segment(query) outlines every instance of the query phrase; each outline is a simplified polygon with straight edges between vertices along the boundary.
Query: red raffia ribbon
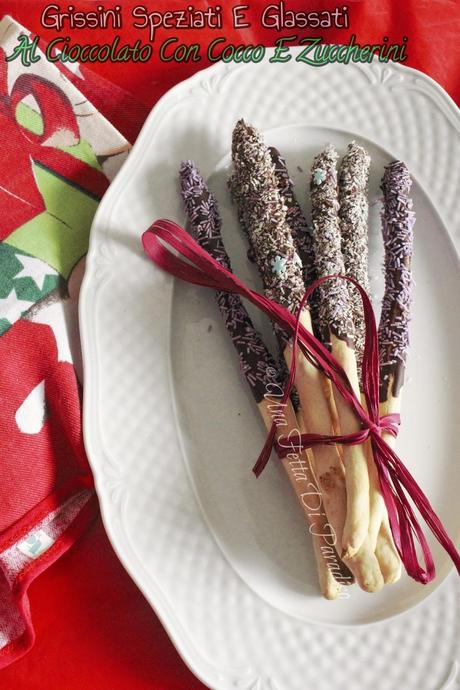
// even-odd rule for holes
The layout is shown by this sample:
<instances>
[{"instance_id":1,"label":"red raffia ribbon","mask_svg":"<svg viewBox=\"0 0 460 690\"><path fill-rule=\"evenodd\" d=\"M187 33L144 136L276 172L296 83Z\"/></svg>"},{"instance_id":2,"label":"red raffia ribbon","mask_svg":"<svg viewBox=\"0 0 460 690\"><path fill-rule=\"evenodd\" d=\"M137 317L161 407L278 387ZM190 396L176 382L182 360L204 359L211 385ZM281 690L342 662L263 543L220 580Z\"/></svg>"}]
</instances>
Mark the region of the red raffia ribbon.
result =
<instances>
[{"instance_id":1,"label":"red raffia ribbon","mask_svg":"<svg viewBox=\"0 0 460 690\"><path fill-rule=\"evenodd\" d=\"M327 276L316 281L307 289L296 316L282 306L249 288L232 273L221 266L181 227L172 221L158 220L141 237L146 255L158 266L183 281L217 290L237 294L249 300L292 336L293 357L289 378L284 392L283 403L287 401L294 384L297 348L314 363L333 384L353 409L362 426L358 432L343 436L325 436L318 434L304 434L295 447L305 449L320 444L359 444L370 438L375 462L378 470L382 494L384 498L395 543L408 574L418 582L426 584L435 578L435 567L429 546L409 500L409 496L432 532L451 558L460 574L460 555L420 487L402 462L381 436L383 429L395 436L400 421L398 413L379 417L379 370L377 330L372 306L366 292L355 280L342 276ZM301 311L313 291L320 285L331 278L342 278L354 284L359 291L363 302L366 331L366 339L362 370L362 383L367 409L363 407L353 390L345 372L332 355L300 322ZM257 477L263 471L274 446L280 458L284 457L292 448L288 439L275 440L276 424L273 423L262 451L253 470ZM419 564L414 537L421 547L425 569ZM172 252L171 248L177 251L187 262Z\"/></svg>"}]
</instances>

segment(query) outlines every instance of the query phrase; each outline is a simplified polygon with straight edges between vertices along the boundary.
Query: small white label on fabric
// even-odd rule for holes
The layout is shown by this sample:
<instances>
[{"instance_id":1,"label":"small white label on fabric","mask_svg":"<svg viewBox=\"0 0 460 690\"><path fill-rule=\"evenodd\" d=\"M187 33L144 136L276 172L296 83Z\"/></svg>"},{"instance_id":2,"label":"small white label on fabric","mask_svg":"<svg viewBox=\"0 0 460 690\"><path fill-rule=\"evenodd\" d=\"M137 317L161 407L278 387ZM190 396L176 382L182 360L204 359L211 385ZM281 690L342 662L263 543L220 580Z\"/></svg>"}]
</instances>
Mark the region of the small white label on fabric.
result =
<instances>
[{"instance_id":1,"label":"small white label on fabric","mask_svg":"<svg viewBox=\"0 0 460 690\"><path fill-rule=\"evenodd\" d=\"M17 543L17 548L25 555L31 558L36 558L47 550L55 541L43 530L39 529L29 534L27 538Z\"/></svg>"}]
</instances>

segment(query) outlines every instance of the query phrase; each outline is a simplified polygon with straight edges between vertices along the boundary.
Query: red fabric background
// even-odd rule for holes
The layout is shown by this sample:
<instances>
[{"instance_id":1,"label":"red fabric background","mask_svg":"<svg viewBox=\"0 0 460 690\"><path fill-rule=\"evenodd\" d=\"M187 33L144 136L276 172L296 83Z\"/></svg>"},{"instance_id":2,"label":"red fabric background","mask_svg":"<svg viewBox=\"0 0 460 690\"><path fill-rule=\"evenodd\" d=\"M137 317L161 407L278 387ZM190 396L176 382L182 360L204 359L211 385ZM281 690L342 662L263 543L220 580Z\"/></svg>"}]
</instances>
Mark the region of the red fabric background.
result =
<instances>
[{"instance_id":1,"label":"red fabric background","mask_svg":"<svg viewBox=\"0 0 460 690\"><path fill-rule=\"evenodd\" d=\"M27 655L0 673L0 687L4 690L191 690L203 688L183 664L151 609L119 563L98 520L69 552L31 584L29 593L36 638L35 646ZM322 31L323 39L333 42L346 42L352 32L360 43L380 43L385 34L394 42L400 42L403 36L409 37L407 64L426 72L440 83L459 104L460 100L460 4L455 0L379 0L349 0L351 31ZM95 64L91 69L133 94L134 99L125 98L124 107L113 113L104 101L104 89L95 83L86 82L96 104L132 142L149 109L166 90L206 64L163 64L156 58L145 64ZM40 27L40 16L46 2L0 2L0 15L7 13L48 41L58 34ZM224 31L229 40L246 43L262 42L269 45L276 39L276 33L256 28L255 19L252 28L240 32ZM144 33L130 28L130 7L141 2L123 2L126 20L122 35L123 42L133 42L138 38L149 41ZM73 31L72 40L82 43L110 41L115 32ZM291 0L287 7L301 9L333 8L343 3L329 2L299 2ZM181 34L184 41L205 43L208 37L205 32L188 31ZM150 4L150 9L172 9L190 4L160 0ZM246 0L256 17L267 2ZM95 2L76 2L79 9L94 9ZM222 3L228 15L233 4L243 4L238 0ZM159 33L155 44L170 35L181 35L175 32ZM208 3L197 0L194 7L205 7ZM71 35L66 29L58 35ZM222 32L212 32L212 39ZM60 3L64 10L69 3Z\"/></svg>"}]
</instances>

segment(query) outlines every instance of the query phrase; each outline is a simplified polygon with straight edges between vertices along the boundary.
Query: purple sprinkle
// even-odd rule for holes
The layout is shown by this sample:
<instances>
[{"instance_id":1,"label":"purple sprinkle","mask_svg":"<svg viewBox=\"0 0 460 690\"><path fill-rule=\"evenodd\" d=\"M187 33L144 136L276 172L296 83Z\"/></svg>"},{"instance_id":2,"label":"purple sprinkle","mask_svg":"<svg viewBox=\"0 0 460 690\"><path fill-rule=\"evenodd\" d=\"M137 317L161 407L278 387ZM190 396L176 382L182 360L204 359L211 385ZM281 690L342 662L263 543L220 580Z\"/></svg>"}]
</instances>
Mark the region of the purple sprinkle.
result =
<instances>
[{"instance_id":1,"label":"purple sprinkle","mask_svg":"<svg viewBox=\"0 0 460 690\"><path fill-rule=\"evenodd\" d=\"M380 395L381 400L386 400L389 393L390 373L394 378L392 394L396 396L403 383L406 361L409 344L409 327L411 315L412 293L413 282L411 271L411 263L413 252L413 229L415 221L412 199L408 196L413 182L404 162L396 161L386 166L381 187L383 192L382 233L385 249L385 288L379 330L379 357L382 374L382 379Z\"/></svg>"}]
</instances>

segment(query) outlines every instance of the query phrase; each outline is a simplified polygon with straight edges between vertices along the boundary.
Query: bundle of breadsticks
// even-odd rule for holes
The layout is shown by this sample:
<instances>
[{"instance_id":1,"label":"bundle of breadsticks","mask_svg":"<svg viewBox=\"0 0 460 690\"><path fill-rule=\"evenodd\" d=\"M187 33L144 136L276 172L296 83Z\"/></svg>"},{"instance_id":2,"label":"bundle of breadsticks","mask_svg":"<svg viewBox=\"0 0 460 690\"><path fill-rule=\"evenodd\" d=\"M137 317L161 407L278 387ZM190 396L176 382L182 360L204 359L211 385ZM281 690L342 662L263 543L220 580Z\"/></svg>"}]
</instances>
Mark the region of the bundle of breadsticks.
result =
<instances>
[{"instance_id":1,"label":"bundle of breadsticks","mask_svg":"<svg viewBox=\"0 0 460 690\"><path fill-rule=\"evenodd\" d=\"M239 295L217 292L216 297L220 312L238 355L242 371L250 388L266 428L270 429L273 420L277 425L277 435L289 436L296 433L299 424L293 404L289 402L280 415L279 400L282 396L283 384L278 366L255 329ZM313 542L321 593L328 599L334 599L339 596L342 584L352 583L352 576L340 560L335 549L334 536L324 512L319 510L316 500L310 508L311 496L320 496L311 467L311 461L305 450L293 458L285 458L282 462L306 520ZM181 191L191 232L202 247L225 268L232 269L221 235L221 220L216 200L207 187L195 165L190 161L183 161L180 171Z\"/></svg>"},{"instance_id":2,"label":"bundle of breadsticks","mask_svg":"<svg viewBox=\"0 0 460 690\"><path fill-rule=\"evenodd\" d=\"M355 279L368 291L368 209L367 192L370 158L363 148L352 141L337 171L338 153L330 144L313 161L310 183L312 218L309 226L301 209L283 157L276 149L267 147L260 133L241 119L234 128L232 146L233 173L227 183L249 245L248 256L257 263L266 296L297 315L307 287L317 278L341 274ZM363 590L374 593L401 576L401 562L393 540L370 443L354 445L317 445L311 450L288 455L282 462L312 535L321 592L328 600L339 597L342 586L356 581ZM296 353L295 389L281 414L279 407L286 373L293 363L292 341L276 324L274 328L282 358L277 364L256 331L238 295L217 292L218 307L237 352L242 369L267 429L275 420L277 436L284 439L303 434L344 435L359 431L360 425L348 403L308 357ZM383 195L382 230L385 249L385 293L380 326L381 414L398 411L407 350L411 284L412 229L414 218L409 197L410 177L403 163L393 163L386 169L382 184ZM361 396L360 384L365 338L363 306L354 284L334 278L321 285L301 312L300 323L326 345L345 372L356 395ZM230 269L230 261L222 241L220 216L215 199L192 162L185 161L180 170L181 190L189 226L198 243L225 268ZM314 506L311 500L311 485L316 487Z\"/></svg>"}]
</instances>

